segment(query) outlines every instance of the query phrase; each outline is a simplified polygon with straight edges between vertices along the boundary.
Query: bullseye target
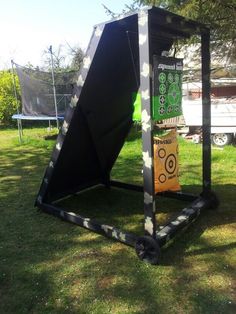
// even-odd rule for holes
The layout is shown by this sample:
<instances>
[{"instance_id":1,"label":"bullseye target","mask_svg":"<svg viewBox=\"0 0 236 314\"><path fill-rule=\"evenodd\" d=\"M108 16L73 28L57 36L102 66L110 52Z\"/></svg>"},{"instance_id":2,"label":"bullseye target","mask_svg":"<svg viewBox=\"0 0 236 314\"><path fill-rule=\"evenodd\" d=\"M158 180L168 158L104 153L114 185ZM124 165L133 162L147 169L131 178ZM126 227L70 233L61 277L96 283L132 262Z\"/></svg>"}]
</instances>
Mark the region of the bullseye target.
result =
<instances>
[{"instance_id":1,"label":"bullseye target","mask_svg":"<svg viewBox=\"0 0 236 314\"><path fill-rule=\"evenodd\" d=\"M159 149L158 154L159 158L164 158L166 156L166 152L164 148L160 148L162 149Z\"/></svg>"},{"instance_id":2,"label":"bullseye target","mask_svg":"<svg viewBox=\"0 0 236 314\"><path fill-rule=\"evenodd\" d=\"M166 92L166 85L164 84L160 84L159 89L160 94L165 94Z\"/></svg>"},{"instance_id":3,"label":"bullseye target","mask_svg":"<svg viewBox=\"0 0 236 314\"><path fill-rule=\"evenodd\" d=\"M167 112L170 113L172 112L173 108L173 106L169 105L167 109Z\"/></svg>"},{"instance_id":4,"label":"bullseye target","mask_svg":"<svg viewBox=\"0 0 236 314\"><path fill-rule=\"evenodd\" d=\"M179 105L175 106L175 110L176 112L180 112L180 110L181 110L179 106L177 106Z\"/></svg>"},{"instance_id":5,"label":"bullseye target","mask_svg":"<svg viewBox=\"0 0 236 314\"><path fill-rule=\"evenodd\" d=\"M173 82L174 78L172 73L169 73L168 76L168 80L171 84Z\"/></svg>"},{"instance_id":6,"label":"bullseye target","mask_svg":"<svg viewBox=\"0 0 236 314\"><path fill-rule=\"evenodd\" d=\"M159 75L159 79L160 83L165 83L166 79L166 74L163 72L162 71Z\"/></svg>"},{"instance_id":7,"label":"bullseye target","mask_svg":"<svg viewBox=\"0 0 236 314\"><path fill-rule=\"evenodd\" d=\"M171 154L167 156L165 163L165 167L166 171L170 174L173 174L175 172L176 168L176 158L174 154Z\"/></svg>"},{"instance_id":8,"label":"bullseye target","mask_svg":"<svg viewBox=\"0 0 236 314\"><path fill-rule=\"evenodd\" d=\"M152 108L153 120L157 121L171 118L182 114L181 104L182 102L182 81L183 59L169 58L162 56L154 56L154 62L153 66L154 74L153 99Z\"/></svg>"},{"instance_id":9,"label":"bullseye target","mask_svg":"<svg viewBox=\"0 0 236 314\"><path fill-rule=\"evenodd\" d=\"M168 99L170 104L173 105L178 105L180 103L181 97L181 92L180 88L177 83L172 83L169 88L168 91Z\"/></svg>"},{"instance_id":10,"label":"bullseye target","mask_svg":"<svg viewBox=\"0 0 236 314\"><path fill-rule=\"evenodd\" d=\"M159 97L159 101L161 105L164 105L166 101L166 99L165 95L160 95Z\"/></svg>"},{"instance_id":11,"label":"bullseye target","mask_svg":"<svg viewBox=\"0 0 236 314\"><path fill-rule=\"evenodd\" d=\"M163 106L159 108L159 112L161 116L162 115L165 113L165 107Z\"/></svg>"},{"instance_id":12,"label":"bullseye target","mask_svg":"<svg viewBox=\"0 0 236 314\"><path fill-rule=\"evenodd\" d=\"M159 182L161 183L165 183L166 179L166 175L164 174L160 174L158 178Z\"/></svg>"},{"instance_id":13,"label":"bullseye target","mask_svg":"<svg viewBox=\"0 0 236 314\"><path fill-rule=\"evenodd\" d=\"M178 83L179 83L180 78L178 74L175 74L175 82Z\"/></svg>"},{"instance_id":14,"label":"bullseye target","mask_svg":"<svg viewBox=\"0 0 236 314\"><path fill-rule=\"evenodd\" d=\"M178 191L181 189L178 180L179 167L178 162L178 152L177 131L173 130L166 134L154 137L154 164L155 186L155 192L170 191Z\"/></svg>"}]
</instances>

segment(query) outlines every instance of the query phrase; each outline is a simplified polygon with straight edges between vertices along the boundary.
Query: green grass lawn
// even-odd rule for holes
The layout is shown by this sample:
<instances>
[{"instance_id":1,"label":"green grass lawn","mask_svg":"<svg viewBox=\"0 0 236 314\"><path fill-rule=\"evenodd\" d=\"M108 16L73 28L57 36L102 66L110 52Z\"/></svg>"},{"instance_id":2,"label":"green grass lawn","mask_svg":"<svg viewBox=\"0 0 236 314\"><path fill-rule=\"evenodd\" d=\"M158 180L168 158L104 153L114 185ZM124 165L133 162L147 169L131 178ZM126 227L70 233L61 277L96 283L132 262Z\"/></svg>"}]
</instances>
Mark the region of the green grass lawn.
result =
<instances>
[{"instance_id":1,"label":"green grass lawn","mask_svg":"<svg viewBox=\"0 0 236 314\"><path fill-rule=\"evenodd\" d=\"M228 146L222 150L212 149L212 175L213 187L222 202L217 210L204 212L199 218L183 235L176 238L162 253L161 265L154 266L138 261L134 249L43 213L34 208L34 202L46 166L49 160L54 142L53 138L45 139L46 132L44 128L24 129L24 144L19 146L16 129L0 129L0 211L1 215L0 234L0 313L121 313L156 313L236 313L236 152L236 147ZM107 191L99 189L61 202L85 215L97 217L101 221L112 223L121 228L139 233L142 229L142 194L114 189ZM142 183L141 170L141 144L138 132L133 131L122 150L112 173L115 178L129 182ZM201 191L201 146L180 139L180 161L181 173L180 180L184 191L197 193ZM185 203L161 198L157 203L159 221L163 222L175 212L182 209Z\"/></svg>"}]
</instances>

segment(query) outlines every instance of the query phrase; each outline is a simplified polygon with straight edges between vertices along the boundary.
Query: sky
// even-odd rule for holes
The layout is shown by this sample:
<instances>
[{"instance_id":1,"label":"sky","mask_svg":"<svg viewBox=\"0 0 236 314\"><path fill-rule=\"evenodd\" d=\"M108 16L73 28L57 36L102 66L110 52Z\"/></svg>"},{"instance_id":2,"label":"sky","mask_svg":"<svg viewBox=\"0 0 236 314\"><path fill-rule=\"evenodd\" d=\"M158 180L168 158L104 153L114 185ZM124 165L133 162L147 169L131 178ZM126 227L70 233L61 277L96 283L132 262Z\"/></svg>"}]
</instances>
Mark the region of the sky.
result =
<instances>
[{"instance_id":1,"label":"sky","mask_svg":"<svg viewBox=\"0 0 236 314\"><path fill-rule=\"evenodd\" d=\"M110 19L102 5L103 4L115 13L120 13L126 4L131 4L133 0L94 0L90 1L82 0L0 0L0 69L5 69L10 67L10 60L12 59L17 63L25 66L28 62L34 66L42 66L43 58L43 53L52 44L53 50L57 49L59 45L63 45L68 50L67 42L71 46L79 46L85 50L93 30L93 26L99 23Z\"/></svg>"}]
</instances>

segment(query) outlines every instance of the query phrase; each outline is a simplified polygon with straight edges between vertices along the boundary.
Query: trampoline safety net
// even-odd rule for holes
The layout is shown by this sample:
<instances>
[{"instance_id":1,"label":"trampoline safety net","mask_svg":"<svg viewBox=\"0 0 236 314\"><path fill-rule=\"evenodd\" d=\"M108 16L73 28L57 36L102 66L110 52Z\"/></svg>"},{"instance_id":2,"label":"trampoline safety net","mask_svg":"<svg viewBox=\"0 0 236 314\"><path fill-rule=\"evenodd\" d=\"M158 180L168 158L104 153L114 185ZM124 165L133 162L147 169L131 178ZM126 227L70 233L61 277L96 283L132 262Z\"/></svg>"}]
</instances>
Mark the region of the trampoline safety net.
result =
<instances>
[{"instance_id":1,"label":"trampoline safety net","mask_svg":"<svg viewBox=\"0 0 236 314\"><path fill-rule=\"evenodd\" d=\"M16 71L19 79L21 89L22 109L22 114L26 116L56 116L55 109L55 104L53 90L52 73L48 72L32 69L15 64ZM54 73L55 86L56 92L56 96L57 108L58 116L64 116L66 107L69 105L74 83L75 83L77 71L71 71L69 72L58 72Z\"/></svg>"}]
</instances>

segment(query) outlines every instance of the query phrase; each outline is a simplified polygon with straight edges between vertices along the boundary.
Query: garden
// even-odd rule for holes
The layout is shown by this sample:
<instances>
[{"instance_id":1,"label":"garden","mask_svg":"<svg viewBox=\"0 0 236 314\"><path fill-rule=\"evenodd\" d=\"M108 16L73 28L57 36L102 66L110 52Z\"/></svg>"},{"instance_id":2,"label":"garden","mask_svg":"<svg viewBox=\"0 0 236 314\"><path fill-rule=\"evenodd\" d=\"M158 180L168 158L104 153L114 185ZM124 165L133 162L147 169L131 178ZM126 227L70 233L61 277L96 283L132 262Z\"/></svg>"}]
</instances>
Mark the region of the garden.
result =
<instances>
[{"instance_id":1,"label":"garden","mask_svg":"<svg viewBox=\"0 0 236 314\"><path fill-rule=\"evenodd\" d=\"M0 236L0 313L154 313L235 313L236 309L235 289L236 285L236 197L236 189L235 146L226 146L222 149L212 147L212 179L213 189L218 195L220 202L218 209L205 211L182 235L178 236L162 249L161 265L155 266L140 261L132 248L39 211L34 204L46 166L49 161L54 144L56 131L47 132L43 126L24 128L23 142L20 146L16 128L0 128L0 207L1 213ZM84 215L93 216L100 221L112 223L128 231L141 232L143 225L143 193L119 190L114 188L105 192L98 189L86 194L76 195L61 202L74 210L79 209ZM131 131L113 169L112 176L123 181L142 184L141 132L135 126ZM201 192L201 146L179 138L180 150L180 181L183 191L197 193ZM164 222L183 206L176 201L163 198L157 200L157 210L158 220Z\"/></svg>"}]
</instances>

